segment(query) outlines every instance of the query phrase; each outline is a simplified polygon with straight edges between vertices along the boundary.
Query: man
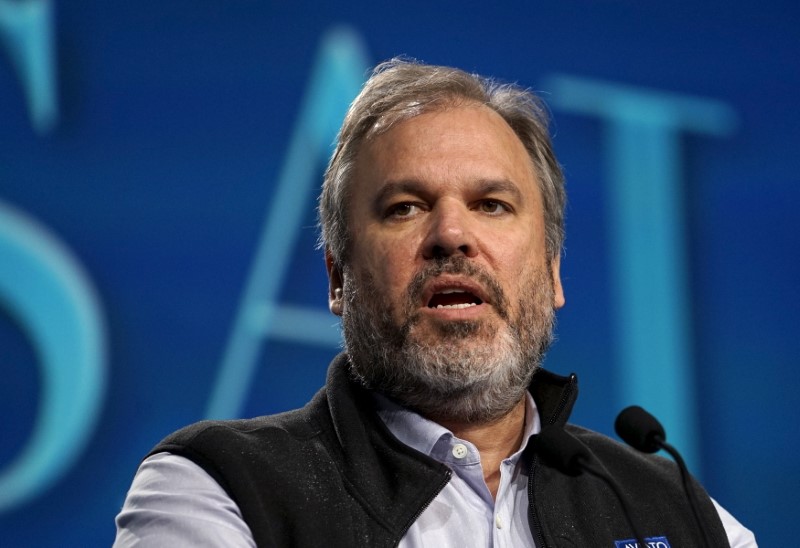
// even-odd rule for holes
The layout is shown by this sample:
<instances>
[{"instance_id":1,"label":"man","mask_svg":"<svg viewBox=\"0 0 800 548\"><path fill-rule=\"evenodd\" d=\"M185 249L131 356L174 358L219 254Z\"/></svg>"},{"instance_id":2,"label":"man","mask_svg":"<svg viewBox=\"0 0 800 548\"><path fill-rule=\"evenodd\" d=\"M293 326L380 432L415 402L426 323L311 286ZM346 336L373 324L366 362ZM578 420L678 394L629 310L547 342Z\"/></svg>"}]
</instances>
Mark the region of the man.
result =
<instances>
[{"instance_id":1,"label":"man","mask_svg":"<svg viewBox=\"0 0 800 548\"><path fill-rule=\"evenodd\" d=\"M266 546L611 546L634 537L630 517L643 536L676 546L703 545L674 465L566 423L577 393L576 377L562 378L538 368L552 337L555 310L565 304L559 273L565 197L563 178L550 144L544 108L532 94L515 86L501 86L459 70L394 60L378 67L348 112L325 177L319 209L330 286L329 309L342 318L345 350L330 366L326 387L303 409L271 417L239 421L197 423L166 438L143 461L118 520L117 545ZM621 485L635 516L626 516L620 500L604 481L583 474L574 478L540 462L534 440L544 424L565 427ZM699 511L713 546L755 546L753 536L695 485L701 499Z\"/></svg>"}]
</instances>

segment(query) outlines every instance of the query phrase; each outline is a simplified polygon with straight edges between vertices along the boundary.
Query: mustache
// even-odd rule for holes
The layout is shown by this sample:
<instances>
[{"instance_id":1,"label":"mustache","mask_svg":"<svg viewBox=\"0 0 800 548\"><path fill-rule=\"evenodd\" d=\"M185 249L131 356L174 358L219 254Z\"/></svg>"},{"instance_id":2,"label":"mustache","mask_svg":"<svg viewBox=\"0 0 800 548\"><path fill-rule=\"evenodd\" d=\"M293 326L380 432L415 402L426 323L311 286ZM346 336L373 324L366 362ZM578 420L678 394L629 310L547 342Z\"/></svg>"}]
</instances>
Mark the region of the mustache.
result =
<instances>
[{"instance_id":1,"label":"mustache","mask_svg":"<svg viewBox=\"0 0 800 548\"><path fill-rule=\"evenodd\" d=\"M466 276L476 281L482 286L489 296L492 304L502 319L508 320L508 300L500 284L482 268L462 256L451 256L449 257L439 257L428 263L418 272L414 276L409 284L407 291L408 304L412 308L420 301L424 288L428 281L443 274L457 274Z\"/></svg>"}]
</instances>

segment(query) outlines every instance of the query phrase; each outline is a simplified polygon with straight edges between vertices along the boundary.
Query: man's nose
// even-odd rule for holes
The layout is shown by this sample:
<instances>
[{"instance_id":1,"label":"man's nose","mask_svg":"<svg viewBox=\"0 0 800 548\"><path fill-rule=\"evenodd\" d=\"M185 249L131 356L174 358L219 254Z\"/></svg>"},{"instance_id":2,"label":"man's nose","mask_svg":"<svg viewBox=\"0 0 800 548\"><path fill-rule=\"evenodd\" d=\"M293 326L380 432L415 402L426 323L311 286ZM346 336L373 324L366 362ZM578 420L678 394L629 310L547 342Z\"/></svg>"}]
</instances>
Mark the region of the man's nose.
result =
<instances>
[{"instance_id":1,"label":"man's nose","mask_svg":"<svg viewBox=\"0 0 800 548\"><path fill-rule=\"evenodd\" d=\"M459 203L442 203L436 205L429 215L429 224L424 242L423 254L426 259L430 259L462 254L468 257L474 257L478 251L474 223L470 211L467 206Z\"/></svg>"}]
</instances>

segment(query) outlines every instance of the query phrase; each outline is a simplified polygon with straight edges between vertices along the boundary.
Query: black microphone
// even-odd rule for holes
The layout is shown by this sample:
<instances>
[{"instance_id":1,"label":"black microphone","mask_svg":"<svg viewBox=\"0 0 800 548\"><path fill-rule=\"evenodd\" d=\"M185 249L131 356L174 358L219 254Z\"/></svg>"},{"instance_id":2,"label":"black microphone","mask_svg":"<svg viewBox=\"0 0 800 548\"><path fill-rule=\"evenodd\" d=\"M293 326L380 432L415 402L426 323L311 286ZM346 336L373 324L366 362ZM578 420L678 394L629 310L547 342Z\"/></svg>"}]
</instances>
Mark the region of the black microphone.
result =
<instances>
[{"instance_id":1,"label":"black microphone","mask_svg":"<svg viewBox=\"0 0 800 548\"><path fill-rule=\"evenodd\" d=\"M614 427L618 435L627 443L639 451L647 453L654 453L663 447L666 437L664 428L656 418L639 406L630 406L622 411L616 419Z\"/></svg>"},{"instance_id":2,"label":"black microphone","mask_svg":"<svg viewBox=\"0 0 800 548\"><path fill-rule=\"evenodd\" d=\"M635 523L631 512L621 491L611 476L604 469L594 465L592 454L580 441L561 427L553 425L548 425L543 427L540 433L533 438L534 449L544 463L570 476L578 476L584 471L604 481L615 494L620 502L625 516L640 547L647 547L644 537Z\"/></svg>"},{"instance_id":3,"label":"black microphone","mask_svg":"<svg viewBox=\"0 0 800 548\"><path fill-rule=\"evenodd\" d=\"M662 448L673 457L679 469L684 490L688 500L697 525L702 535L705 546L711 548L707 532L700 516L696 494L691 487L688 470L680 453L672 446L666 442L666 436L664 428L656 418L639 406L630 406L621 411L615 421L615 430L621 439L637 450L646 453L654 453Z\"/></svg>"}]
</instances>

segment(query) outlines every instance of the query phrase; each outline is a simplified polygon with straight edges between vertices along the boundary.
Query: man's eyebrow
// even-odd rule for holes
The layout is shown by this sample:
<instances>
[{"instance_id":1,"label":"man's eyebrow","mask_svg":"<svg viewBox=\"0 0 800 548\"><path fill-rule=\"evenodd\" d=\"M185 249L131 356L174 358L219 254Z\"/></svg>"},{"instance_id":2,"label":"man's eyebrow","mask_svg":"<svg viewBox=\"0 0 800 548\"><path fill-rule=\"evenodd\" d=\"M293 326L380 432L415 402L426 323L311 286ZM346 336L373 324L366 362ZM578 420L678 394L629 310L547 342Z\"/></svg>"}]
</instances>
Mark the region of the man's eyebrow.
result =
<instances>
[{"instance_id":1,"label":"man's eyebrow","mask_svg":"<svg viewBox=\"0 0 800 548\"><path fill-rule=\"evenodd\" d=\"M404 180L390 181L385 182L376 195L374 201L376 205L382 204L395 195L404 194L419 196L423 196L431 192L424 183L414 179L402 179ZM493 194L510 194L516 200L523 201L523 194L519 185L508 179L482 179L477 181L473 189L473 193L483 196Z\"/></svg>"},{"instance_id":2,"label":"man's eyebrow","mask_svg":"<svg viewBox=\"0 0 800 548\"><path fill-rule=\"evenodd\" d=\"M420 182L413 179L403 179L405 180L389 181L385 182L375 197L374 203L379 205L383 203L393 196L400 194L420 195L425 193L424 185Z\"/></svg>"},{"instance_id":3,"label":"man's eyebrow","mask_svg":"<svg viewBox=\"0 0 800 548\"><path fill-rule=\"evenodd\" d=\"M479 181L479 193L484 195L489 194L511 194L516 200L521 201L523 200L523 194L519 185L510 180L504 179L488 179Z\"/></svg>"}]
</instances>

